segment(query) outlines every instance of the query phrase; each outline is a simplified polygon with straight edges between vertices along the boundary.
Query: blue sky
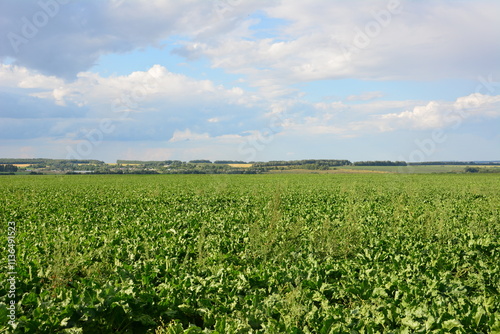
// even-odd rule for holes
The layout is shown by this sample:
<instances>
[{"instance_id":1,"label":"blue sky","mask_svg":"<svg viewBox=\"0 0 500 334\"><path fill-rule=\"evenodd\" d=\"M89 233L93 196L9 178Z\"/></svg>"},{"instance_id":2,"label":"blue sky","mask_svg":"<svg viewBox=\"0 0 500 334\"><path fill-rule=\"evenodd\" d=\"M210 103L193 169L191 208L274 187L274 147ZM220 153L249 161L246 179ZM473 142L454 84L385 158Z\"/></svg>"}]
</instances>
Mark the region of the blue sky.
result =
<instances>
[{"instance_id":1,"label":"blue sky","mask_svg":"<svg viewBox=\"0 0 500 334\"><path fill-rule=\"evenodd\" d=\"M331 1L194 0L190 1L62 0L19 1L5 0L0 6L0 157L97 159L112 162L118 159L160 160L174 159L187 160L199 159L259 161L316 158L328 159L430 161L443 160L500 160L500 42L498 38L500 3L492 0L468 1L405 1L401 0Z\"/></svg>"}]
</instances>

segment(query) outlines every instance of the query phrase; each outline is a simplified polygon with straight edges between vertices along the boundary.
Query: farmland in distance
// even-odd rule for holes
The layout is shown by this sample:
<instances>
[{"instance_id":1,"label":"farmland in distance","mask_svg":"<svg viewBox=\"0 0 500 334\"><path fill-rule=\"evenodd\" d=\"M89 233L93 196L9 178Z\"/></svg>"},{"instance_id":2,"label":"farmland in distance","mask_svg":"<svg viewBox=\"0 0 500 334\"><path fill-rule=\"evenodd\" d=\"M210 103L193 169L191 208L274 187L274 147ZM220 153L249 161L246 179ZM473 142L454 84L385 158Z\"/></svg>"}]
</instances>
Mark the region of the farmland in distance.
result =
<instances>
[{"instance_id":1,"label":"farmland in distance","mask_svg":"<svg viewBox=\"0 0 500 334\"><path fill-rule=\"evenodd\" d=\"M500 174L369 174L267 175L91 175L1 176L0 215L3 228L0 238L3 259L7 258L7 222L16 222L16 330L8 325L8 283L0 286L0 332L35 333L369 333L500 333ZM0 271L0 280L7 283L7 269Z\"/></svg>"}]
</instances>

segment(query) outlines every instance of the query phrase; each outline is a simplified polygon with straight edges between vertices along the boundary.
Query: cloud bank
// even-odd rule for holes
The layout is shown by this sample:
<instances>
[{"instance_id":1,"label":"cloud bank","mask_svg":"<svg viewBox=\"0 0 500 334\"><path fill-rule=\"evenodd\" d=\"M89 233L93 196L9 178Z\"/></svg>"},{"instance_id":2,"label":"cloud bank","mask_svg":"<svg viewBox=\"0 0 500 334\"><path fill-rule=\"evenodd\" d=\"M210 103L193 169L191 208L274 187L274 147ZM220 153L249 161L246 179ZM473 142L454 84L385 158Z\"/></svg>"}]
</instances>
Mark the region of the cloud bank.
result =
<instances>
[{"instance_id":1,"label":"cloud bank","mask_svg":"<svg viewBox=\"0 0 500 334\"><path fill-rule=\"evenodd\" d=\"M29 154L62 157L68 145L78 145L106 119L113 127L85 158L97 157L105 160L134 155L226 159L245 159L244 151L254 150L252 157L299 158L311 154L320 157L322 152L352 159L377 151L381 154L380 159L393 158L397 141L412 141L408 134L419 135L437 129L449 129L462 138L479 137L486 145L481 154L499 154L500 140L498 136L500 92L498 62L500 43L498 39L500 3L495 1L370 1L358 2L313 0L308 2L224 0L212 1L130 1L112 0L65 1L61 0L9 1L0 2L0 133L3 155ZM162 51L145 69L132 71L124 64L120 75L105 75L94 70L102 57L126 55L151 48ZM450 87L444 87L431 98L407 88L402 98L398 95L407 82L421 88L430 82L454 82ZM330 143L343 143L345 148L334 152L327 151ZM361 139L380 144L380 148L366 149ZM189 74L179 61L202 70ZM223 75L238 78L229 82Z\"/></svg>"}]
</instances>

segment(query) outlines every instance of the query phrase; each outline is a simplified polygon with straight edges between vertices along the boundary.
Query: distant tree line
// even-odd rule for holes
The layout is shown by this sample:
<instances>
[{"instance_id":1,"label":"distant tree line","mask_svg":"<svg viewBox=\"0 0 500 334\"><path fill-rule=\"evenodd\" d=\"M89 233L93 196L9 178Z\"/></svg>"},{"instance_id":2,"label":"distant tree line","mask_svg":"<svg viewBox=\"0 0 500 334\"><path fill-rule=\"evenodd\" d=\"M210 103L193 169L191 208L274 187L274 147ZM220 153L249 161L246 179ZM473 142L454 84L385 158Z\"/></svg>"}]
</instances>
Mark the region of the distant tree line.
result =
<instances>
[{"instance_id":1,"label":"distant tree line","mask_svg":"<svg viewBox=\"0 0 500 334\"><path fill-rule=\"evenodd\" d=\"M336 160L324 159L320 160L312 159L306 160L281 161L257 162L253 163L253 166L258 167L267 167L274 166L278 167L285 166L297 166L312 165L321 166L334 167L338 166L351 165L351 162L348 160Z\"/></svg>"},{"instance_id":2,"label":"distant tree line","mask_svg":"<svg viewBox=\"0 0 500 334\"><path fill-rule=\"evenodd\" d=\"M212 163L217 164L245 164L248 162L242 161L225 160L217 160Z\"/></svg>"},{"instance_id":3,"label":"distant tree line","mask_svg":"<svg viewBox=\"0 0 500 334\"><path fill-rule=\"evenodd\" d=\"M66 174L73 175L78 175L99 174L160 174L156 171L152 170L147 170L140 169L136 170L125 171L119 170L99 170L93 171L90 173L81 173L74 171L70 171L66 172Z\"/></svg>"},{"instance_id":4,"label":"distant tree line","mask_svg":"<svg viewBox=\"0 0 500 334\"><path fill-rule=\"evenodd\" d=\"M213 162L209 160L192 160L188 162L191 163L195 164L200 163L204 163L223 164L246 164L246 162L244 161L226 160L217 160Z\"/></svg>"},{"instance_id":5,"label":"distant tree line","mask_svg":"<svg viewBox=\"0 0 500 334\"><path fill-rule=\"evenodd\" d=\"M135 165L154 166L175 165L183 164L184 162L177 160L171 160L151 161L130 160L117 160L117 164L122 165Z\"/></svg>"},{"instance_id":6,"label":"distant tree line","mask_svg":"<svg viewBox=\"0 0 500 334\"><path fill-rule=\"evenodd\" d=\"M0 165L0 172L4 172L9 173L17 172L18 171L18 167L14 165L10 164L6 164L4 165Z\"/></svg>"},{"instance_id":7,"label":"distant tree line","mask_svg":"<svg viewBox=\"0 0 500 334\"><path fill-rule=\"evenodd\" d=\"M209 160L192 160L188 162L191 163L195 164L199 163L207 163L211 164L212 162Z\"/></svg>"},{"instance_id":8,"label":"distant tree line","mask_svg":"<svg viewBox=\"0 0 500 334\"><path fill-rule=\"evenodd\" d=\"M407 163L404 161L357 161L359 162L354 162L354 166L407 166Z\"/></svg>"}]
</instances>

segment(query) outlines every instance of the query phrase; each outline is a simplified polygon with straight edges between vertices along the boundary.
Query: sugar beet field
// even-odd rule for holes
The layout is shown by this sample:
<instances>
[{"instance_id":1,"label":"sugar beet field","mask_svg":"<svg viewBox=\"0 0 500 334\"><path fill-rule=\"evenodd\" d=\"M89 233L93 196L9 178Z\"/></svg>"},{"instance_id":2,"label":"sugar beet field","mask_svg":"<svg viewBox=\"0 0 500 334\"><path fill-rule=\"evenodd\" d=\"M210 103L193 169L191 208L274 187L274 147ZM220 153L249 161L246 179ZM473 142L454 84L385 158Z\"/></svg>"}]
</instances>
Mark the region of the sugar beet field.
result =
<instances>
[{"instance_id":1,"label":"sugar beet field","mask_svg":"<svg viewBox=\"0 0 500 334\"><path fill-rule=\"evenodd\" d=\"M493 174L450 175L339 174L335 175L142 175L0 176L0 215L3 228L0 239L3 261L0 294L0 332L31 333L420 333L500 333L500 176ZM7 257L14 249L15 261Z\"/></svg>"}]
</instances>

